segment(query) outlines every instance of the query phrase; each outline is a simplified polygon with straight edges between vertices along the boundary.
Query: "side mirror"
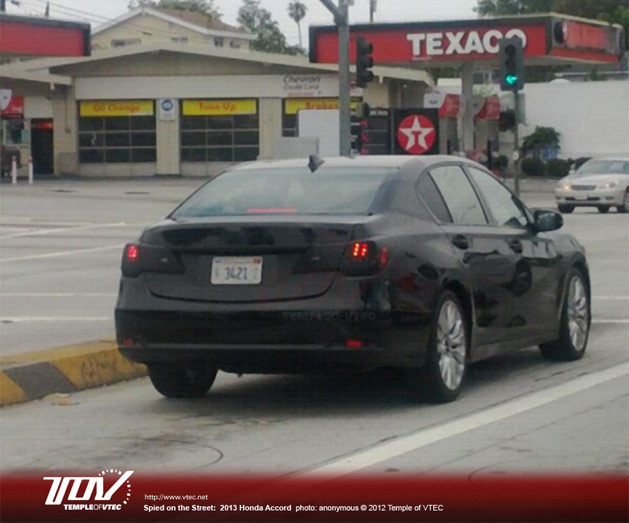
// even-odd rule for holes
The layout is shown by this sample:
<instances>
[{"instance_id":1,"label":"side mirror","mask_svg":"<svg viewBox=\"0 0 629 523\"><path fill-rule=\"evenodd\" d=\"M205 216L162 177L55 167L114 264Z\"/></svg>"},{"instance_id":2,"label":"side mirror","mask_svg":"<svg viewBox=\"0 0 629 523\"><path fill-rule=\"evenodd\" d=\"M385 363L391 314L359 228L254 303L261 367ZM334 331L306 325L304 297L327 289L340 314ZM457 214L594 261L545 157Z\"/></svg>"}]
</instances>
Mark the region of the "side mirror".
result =
<instances>
[{"instance_id":1,"label":"side mirror","mask_svg":"<svg viewBox=\"0 0 629 523\"><path fill-rule=\"evenodd\" d=\"M538 209L533 211L534 225L538 232L546 232L560 229L563 225L563 218L561 214L553 210Z\"/></svg>"}]
</instances>

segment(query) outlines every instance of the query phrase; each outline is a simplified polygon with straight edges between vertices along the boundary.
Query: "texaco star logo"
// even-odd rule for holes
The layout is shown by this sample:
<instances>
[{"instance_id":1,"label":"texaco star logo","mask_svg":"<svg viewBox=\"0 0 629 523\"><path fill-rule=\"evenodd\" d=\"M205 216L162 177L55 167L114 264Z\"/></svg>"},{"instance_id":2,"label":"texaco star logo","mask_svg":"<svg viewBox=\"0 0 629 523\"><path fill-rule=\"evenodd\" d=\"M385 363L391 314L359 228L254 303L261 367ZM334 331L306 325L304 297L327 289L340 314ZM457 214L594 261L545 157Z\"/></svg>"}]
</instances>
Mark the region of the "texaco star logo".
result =
<instances>
[{"instance_id":1,"label":"texaco star logo","mask_svg":"<svg viewBox=\"0 0 629 523\"><path fill-rule=\"evenodd\" d=\"M410 154L423 154L432 148L436 139L436 134L434 125L428 118L422 115L408 115L399 125L397 135L398 143Z\"/></svg>"}]
</instances>

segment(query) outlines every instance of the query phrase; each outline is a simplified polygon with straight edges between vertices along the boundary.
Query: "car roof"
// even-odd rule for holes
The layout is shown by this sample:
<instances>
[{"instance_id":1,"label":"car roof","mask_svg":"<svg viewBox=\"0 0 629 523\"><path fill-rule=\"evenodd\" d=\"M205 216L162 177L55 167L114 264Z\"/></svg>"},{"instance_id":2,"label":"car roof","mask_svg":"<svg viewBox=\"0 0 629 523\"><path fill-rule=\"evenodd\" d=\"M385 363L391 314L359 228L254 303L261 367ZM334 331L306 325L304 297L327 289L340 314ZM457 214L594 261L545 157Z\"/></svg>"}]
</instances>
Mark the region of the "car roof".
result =
<instances>
[{"instance_id":1,"label":"car roof","mask_svg":"<svg viewBox=\"0 0 629 523\"><path fill-rule=\"evenodd\" d=\"M324 167L373 167L397 169L412 163L417 163L422 166L426 167L433 164L452 161L456 161L476 165L480 165L466 159L456 156L439 155L421 156L399 155L376 155L360 156L348 157L322 157ZM261 160L240 164L234 167L233 170L247 170L273 168L295 168L307 166L309 157L280 160Z\"/></svg>"},{"instance_id":2,"label":"car roof","mask_svg":"<svg viewBox=\"0 0 629 523\"><path fill-rule=\"evenodd\" d=\"M612 156L606 157L608 156L602 157L595 157L591 158L591 160L600 161L629 161L629 155L625 156Z\"/></svg>"}]
</instances>

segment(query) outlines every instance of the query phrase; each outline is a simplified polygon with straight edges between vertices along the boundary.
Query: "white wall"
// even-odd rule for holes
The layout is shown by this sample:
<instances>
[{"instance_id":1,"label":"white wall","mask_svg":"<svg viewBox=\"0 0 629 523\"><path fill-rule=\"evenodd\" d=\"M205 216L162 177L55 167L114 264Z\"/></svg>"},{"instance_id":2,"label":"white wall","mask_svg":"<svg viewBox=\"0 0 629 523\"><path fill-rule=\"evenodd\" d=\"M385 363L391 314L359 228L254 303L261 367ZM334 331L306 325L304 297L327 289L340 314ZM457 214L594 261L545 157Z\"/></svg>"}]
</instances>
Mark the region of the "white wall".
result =
<instances>
[{"instance_id":1,"label":"white wall","mask_svg":"<svg viewBox=\"0 0 629 523\"><path fill-rule=\"evenodd\" d=\"M564 158L574 158L585 156L624 154L629 153L629 81L605 81L603 82L584 82L527 84L524 90L526 98L526 125L520 127L520 136L524 137L532 132L536 126L553 127L561 133L561 147L560 156Z\"/></svg>"}]
</instances>

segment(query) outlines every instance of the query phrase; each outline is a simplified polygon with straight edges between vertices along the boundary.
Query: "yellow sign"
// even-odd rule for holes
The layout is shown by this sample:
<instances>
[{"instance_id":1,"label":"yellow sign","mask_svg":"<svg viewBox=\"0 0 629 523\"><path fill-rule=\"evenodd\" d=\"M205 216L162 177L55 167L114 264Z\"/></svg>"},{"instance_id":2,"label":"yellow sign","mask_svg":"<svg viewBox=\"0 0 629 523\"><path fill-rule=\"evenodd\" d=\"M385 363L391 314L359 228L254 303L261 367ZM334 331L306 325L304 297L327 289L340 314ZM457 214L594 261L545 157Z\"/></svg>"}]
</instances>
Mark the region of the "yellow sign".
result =
<instances>
[{"instance_id":1,"label":"yellow sign","mask_svg":"<svg viewBox=\"0 0 629 523\"><path fill-rule=\"evenodd\" d=\"M301 110L322 110L339 109L339 99L335 98L287 98L285 101L284 110L285 114L295 114ZM354 109L359 101L351 100L351 108Z\"/></svg>"},{"instance_id":2,"label":"yellow sign","mask_svg":"<svg viewBox=\"0 0 629 523\"><path fill-rule=\"evenodd\" d=\"M234 100L227 99L223 100L184 100L182 106L182 114L188 116L194 116L209 115L213 116L226 115L248 115L257 113L257 105L256 100Z\"/></svg>"},{"instance_id":3,"label":"yellow sign","mask_svg":"<svg viewBox=\"0 0 629 523\"><path fill-rule=\"evenodd\" d=\"M142 116L150 116L154 114L154 102L151 100L121 100L117 101L84 101L80 102L80 116L88 117Z\"/></svg>"}]
</instances>

